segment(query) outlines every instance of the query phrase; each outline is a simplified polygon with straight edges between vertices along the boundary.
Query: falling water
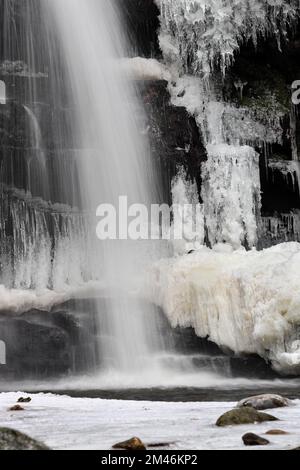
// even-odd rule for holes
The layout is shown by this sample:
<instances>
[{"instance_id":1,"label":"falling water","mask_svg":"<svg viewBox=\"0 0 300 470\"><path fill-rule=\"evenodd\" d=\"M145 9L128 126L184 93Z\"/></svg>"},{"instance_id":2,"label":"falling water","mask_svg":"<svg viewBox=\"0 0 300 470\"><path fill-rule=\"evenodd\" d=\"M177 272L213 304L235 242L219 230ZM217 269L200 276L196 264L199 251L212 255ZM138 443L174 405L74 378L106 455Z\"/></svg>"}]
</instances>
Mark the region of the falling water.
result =
<instances>
[{"instance_id":1,"label":"falling water","mask_svg":"<svg viewBox=\"0 0 300 470\"><path fill-rule=\"evenodd\" d=\"M38 120L31 108L25 105L24 104L24 109L28 117L31 131L31 144L32 148L27 161L28 189L31 192L36 192L42 194L45 200L48 200L49 196L49 185L47 171L47 167L46 156L43 147L41 130L39 124ZM33 187L37 185L38 181L40 188L35 188L34 187L35 191L33 191Z\"/></svg>"},{"instance_id":2,"label":"falling water","mask_svg":"<svg viewBox=\"0 0 300 470\"><path fill-rule=\"evenodd\" d=\"M101 203L111 203L118 210L119 196L128 196L128 204L143 203L149 206L156 198L154 191L155 183L151 163L146 144L141 137L135 116L138 114L134 91L119 69L118 62L119 58L125 55L124 46L125 40L121 31L118 15L113 2L109 0L42 0L46 15L57 36L63 50L67 71L67 77L75 109L75 121L74 133L78 136L77 143L81 150L78 156L78 168L83 206L89 213L96 214L97 206ZM149 355L148 336L151 331L151 308L132 298L136 287L135 282L146 263L151 261L148 252L148 244L123 240L102 242L98 255L99 275L106 285L106 312L99 312L101 341L101 357L107 367L117 367L120 371L139 369ZM96 231L96 218L91 220L91 230Z\"/></svg>"}]
</instances>

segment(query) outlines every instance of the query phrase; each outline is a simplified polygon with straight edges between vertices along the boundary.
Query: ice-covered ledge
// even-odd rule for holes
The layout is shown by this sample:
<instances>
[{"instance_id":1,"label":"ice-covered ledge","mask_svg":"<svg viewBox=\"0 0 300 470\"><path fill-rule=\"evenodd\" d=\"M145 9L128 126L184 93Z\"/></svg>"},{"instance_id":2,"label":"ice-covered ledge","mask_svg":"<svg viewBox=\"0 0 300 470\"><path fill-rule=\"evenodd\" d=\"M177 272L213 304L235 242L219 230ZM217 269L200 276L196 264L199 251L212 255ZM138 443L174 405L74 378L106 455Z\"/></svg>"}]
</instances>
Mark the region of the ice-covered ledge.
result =
<instances>
[{"instance_id":1,"label":"ice-covered ledge","mask_svg":"<svg viewBox=\"0 0 300 470\"><path fill-rule=\"evenodd\" d=\"M155 59L149 59L141 57L135 57L131 58L125 58L121 59L118 63L124 73L132 79L137 80L164 80L169 81L171 78L171 74L168 68L162 63Z\"/></svg>"},{"instance_id":2,"label":"ice-covered ledge","mask_svg":"<svg viewBox=\"0 0 300 470\"><path fill-rule=\"evenodd\" d=\"M211 250L205 247L191 254L159 262L150 274L150 289L153 301L163 308L172 325L184 327L192 326L200 337L207 338L224 348L228 348L237 354L247 354L256 353L271 363L273 369L283 374L300 375L300 243L286 243L261 251L232 250L229 246L219 246Z\"/></svg>"}]
</instances>

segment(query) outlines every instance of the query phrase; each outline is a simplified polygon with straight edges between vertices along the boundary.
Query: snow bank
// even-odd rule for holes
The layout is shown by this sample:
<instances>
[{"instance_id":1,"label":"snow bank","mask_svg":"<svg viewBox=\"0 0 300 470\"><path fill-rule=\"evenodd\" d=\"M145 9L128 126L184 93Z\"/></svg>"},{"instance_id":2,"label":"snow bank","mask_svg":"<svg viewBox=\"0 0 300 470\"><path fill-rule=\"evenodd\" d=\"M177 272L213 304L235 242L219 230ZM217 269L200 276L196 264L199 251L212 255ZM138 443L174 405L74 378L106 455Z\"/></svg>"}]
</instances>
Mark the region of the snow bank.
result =
<instances>
[{"instance_id":1,"label":"snow bank","mask_svg":"<svg viewBox=\"0 0 300 470\"><path fill-rule=\"evenodd\" d=\"M300 243L285 243L260 252L254 250L247 252L242 249L235 251L228 245L218 245L212 250L205 247L192 254L159 262L150 274L149 284L151 299L162 307L174 327L178 325L182 327L192 326L200 337L209 337L211 341L238 354L256 353L270 361L274 369L284 374L300 374Z\"/></svg>"}]
</instances>

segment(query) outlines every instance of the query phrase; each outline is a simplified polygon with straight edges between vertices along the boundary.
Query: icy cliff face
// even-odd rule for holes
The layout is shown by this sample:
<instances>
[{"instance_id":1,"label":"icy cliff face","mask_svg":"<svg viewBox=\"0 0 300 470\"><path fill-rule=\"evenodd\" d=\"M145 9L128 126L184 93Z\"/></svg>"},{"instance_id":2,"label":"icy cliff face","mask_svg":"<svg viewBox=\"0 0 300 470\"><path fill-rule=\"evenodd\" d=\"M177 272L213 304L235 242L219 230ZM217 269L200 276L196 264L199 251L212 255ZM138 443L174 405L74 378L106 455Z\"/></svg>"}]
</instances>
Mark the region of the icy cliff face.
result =
<instances>
[{"instance_id":1,"label":"icy cliff face","mask_svg":"<svg viewBox=\"0 0 300 470\"><path fill-rule=\"evenodd\" d=\"M299 5L298 0L285 1L281 0L156 0L161 9L162 33L160 39L160 44L165 56L176 60L184 72L189 72L199 74L203 77L208 77L216 67L225 74L227 68L232 64L235 52L239 50L242 43L251 40L256 45L259 37L273 36L277 41L279 47L287 35L287 29L295 22Z\"/></svg>"},{"instance_id":2,"label":"icy cliff face","mask_svg":"<svg viewBox=\"0 0 300 470\"><path fill-rule=\"evenodd\" d=\"M229 77L239 99L232 100L223 87L240 46L249 42L256 46L260 39L273 38L280 50L299 18L300 7L299 0L157 0L161 13L160 46L172 76L168 83L173 105L184 106L197 121L207 152L207 162L202 164L202 193L205 233L205 239L213 249L202 246L195 253L160 262L156 267L150 285L153 290L152 298L164 309L173 326L193 327L200 337L205 337L237 354L257 353L270 362L275 370L288 374L300 374L300 319L299 276L300 244L287 243L259 252L255 250L260 230L271 240L292 240L299 231L296 212L287 215L286 221L272 216L261 218L261 195L258 148L267 161L268 148L274 144L284 145L284 120L289 114L289 107L271 90L264 90L262 100L255 96L243 101L245 82ZM290 180L295 192L299 192L299 174L298 161L290 162L272 161L266 170L270 179L278 168L286 179ZM297 161L297 151L295 133L295 114L291 113L291 142L293 157ZM281 237L283 230L288 237ZM253 249L248 252L242 246Z\"/></svg>"},{"instance_id":3,"label":"icy cliff face","mask_svg":"<svg viewBox=\"0 0 300 470\"><path fill-rule=\"evenodd\" d=\"M256 46L259 39L270 37L276 39L279 51L283 42L288 41L288 32L295 26L299 16L299 1L263 0L248 1L232 0L157 0L161 13L160 47L170 71L169 89L173 105L184 106L195 117L208 153L208 162L202 165L202 171L205 184L202 193L205 214L204 223L210 245L224 241L230 243L236 248L242 245L252 247L256 246L260 224L261 199L260 195L259 160L253 148L259 148L261 154L266 160L269 146L275 144L283 145L284 129L284 118L289 111L271 90L265 90L260 101L254 96L243 103L243 94L246 83L238 79L230 78L241 100L231 102L225 97L224 78L242 45L251 42ZM226 218L222 209L231 200L232 209L225 212L227 217L230 213L232 217ZM222 146L222 157L216 156L212 146ZM239 177L241 180L238 187L236 182Z\"/></svg>"},{"instance_id":4,"label":"icy cliff face","mask_svg":"<svg viewBox=\"0 0 300 470\"><path fill-rule=\"evenodd\" d=\"M185 76L177 79L176 85L171 83L169 87L174 105L185 106L189 113L195 116L198 125L206 147L208 157L207 162L202 164L202 195L204 211L204 219L208 240L211 245L218 243L229 243L236 248L243 245L254 247L257 241L257 227L259 219L261 199L260 191L259 156L248 144L256 142L262 145L265 141L280 141L282 133L281 125L277 121L273 133L267 133L266 128L258 123L250 113L243 112L242 121L240 110L217 100L212 90L208 94L204 89L202 80L196 77Z\"/></svg>"},{"instance_id":5,"label":"icy cliff face","mask_svg":"<svg viewBox=\"0 0 300 470\"><path fill-rule=\"evenodd\" d=\"M228 245L218 245L212 250L205 247L192 254L165 261L157 265L153 271L150 284L153 298L164 310L173 326L188 327L192 326L200 337L207 337L222 347L227 348L237 354L257 353L270 362L275 370L285 374L300 374L300 342L299 338L300 320L299 314L300 304L300 279L299 275L300 255L300 243L286 243L260 252L253 250L248 252L242 249L235 251Z\"/></svg>"}]
</instances>

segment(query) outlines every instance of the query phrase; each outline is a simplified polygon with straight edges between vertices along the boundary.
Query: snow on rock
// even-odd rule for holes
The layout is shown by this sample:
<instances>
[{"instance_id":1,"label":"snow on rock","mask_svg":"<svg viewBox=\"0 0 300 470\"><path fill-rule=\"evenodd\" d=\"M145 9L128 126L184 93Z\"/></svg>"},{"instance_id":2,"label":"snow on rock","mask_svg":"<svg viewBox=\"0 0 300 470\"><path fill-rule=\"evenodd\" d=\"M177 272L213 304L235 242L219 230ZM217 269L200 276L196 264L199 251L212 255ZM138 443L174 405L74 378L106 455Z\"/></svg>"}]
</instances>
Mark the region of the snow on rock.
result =
<instances>
[{"instance_id":1,"label":"snow on rock","mask_svg":"<svg viewBox=\"0 0 300 470\"><path fill-rule=\"evenodd\" d=\"M264 394L260 395L249 397L242 400L237 404L237 408L248 407L253 408L257 410L264 410L278 408L286 407L292 405L292 401L286 398L279 395L273 394Z\"/></svg>"},{"instance_id":2,"label":"snow on rock","mask_svg":"<svg viewBox=\"0 0 300 470\"><path fill-rule=\"evenodd\" d=\"M93 297L103 291L104 287L100 282L91 281L72 287L65 287L61 290L39 289L41 290L29 289L10 289L0 284L0 313L15 313L20 314L33 309L44 311L51 311L52 307L53 307L74 298L86 298Z\"/></svg>"},{"instance_id":3,"label":"snow on rock","mask_svg":"<svg viewBox=\"0 0 300 470\"><path fill-rule=\"evenodd\" d=\"M167 67L155 59L150 59L139 57L135 57L133 58L125 58L121 59L121 67L124 72L132 78L138 80L170 80L170 73Z\"/></svg>"},{"instance_id":4,"label":"snow on rock","mask_svg":"<svg viewBox=\"0 0 300 470\"><path fill-rule=\"evenodd\" d=\"M300 373L300 243L286 243L261 251L252 250L248 252L243 249L232 251L232 247L219 245L213 250L203 246L199 251L185 256L161 261L155 265L149 279L150 298L161 306L171 322L172 326L193 327L198 336L209 339L224 348L228 348L236 354L248 354L255 353L269 361L274 369L283 374L292 374L296 375Z\"/></svg>"}]
</instances>

